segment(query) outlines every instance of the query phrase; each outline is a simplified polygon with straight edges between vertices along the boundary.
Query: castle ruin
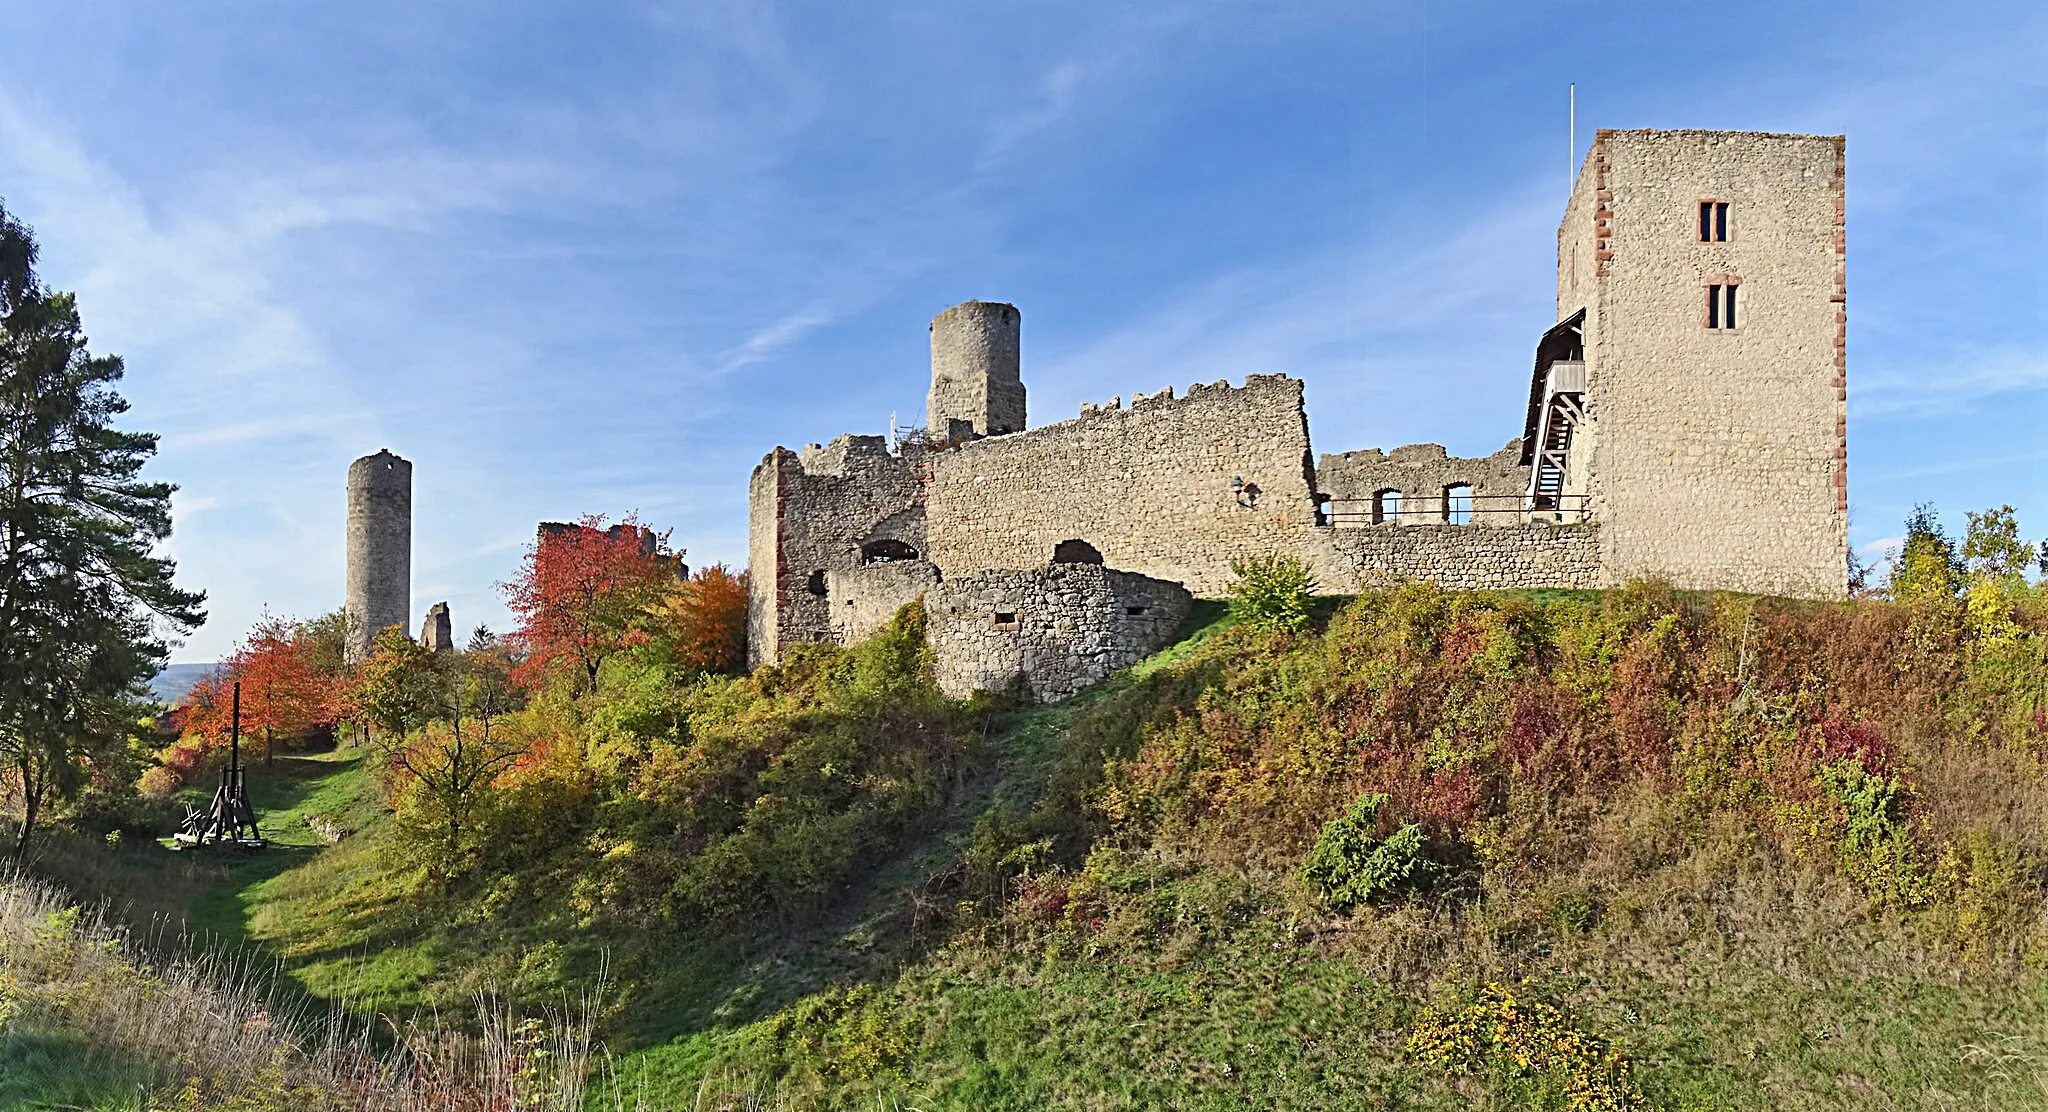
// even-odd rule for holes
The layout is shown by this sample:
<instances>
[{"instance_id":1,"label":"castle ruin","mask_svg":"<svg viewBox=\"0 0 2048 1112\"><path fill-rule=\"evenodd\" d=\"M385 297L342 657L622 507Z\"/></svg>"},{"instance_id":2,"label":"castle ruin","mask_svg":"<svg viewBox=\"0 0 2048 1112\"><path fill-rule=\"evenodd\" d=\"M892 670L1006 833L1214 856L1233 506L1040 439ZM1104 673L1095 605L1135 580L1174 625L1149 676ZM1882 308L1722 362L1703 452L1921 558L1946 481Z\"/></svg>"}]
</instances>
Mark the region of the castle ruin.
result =
<instances>
[{"instance_id":1,"label":"castle ruin","mask_svg":"<svg viewBox=\"0 0 2048 1112\"><path fill-rule=\"evenodd\" d=\"M1024 683L1042 698L1059 698L1170 641L1191 597L1226 593L1233 558L1276 552L1299 556L1331 592L1423 579L1451 588L1600 587L1653 576L1686 587L1834 599L1847 594L1846 319L1843 138L1745 132L1600 130L1587 155L1558 229L1556 321L1537 338L1521 434L1489 457L1462 460L1431 444L1313 456L1301 381L1279 373L1113 399L1058 424L1027 428L1018 311L1011 305L968 301L934 319L927 428L899 444L852 434L795 453L777 446L755 470L750 487L750 657L762 664L799 642L850 643L878 629L905 601L924 596L942 684L952 694Z\"/></svg>"},{"instance_id":2,"label":"castle ruin","mask_svg":"<svg viewBox=\"0 0 2048 1112\"><path fill-rule=\"evenodd\" d=\"M395 625L403 632L409 622L411 554L411 463L385 449L352 462L347 478L346 570L344 611L347 624L345 654L351 664L365 660L378 633Z\"/></svg>"}]
</instances>

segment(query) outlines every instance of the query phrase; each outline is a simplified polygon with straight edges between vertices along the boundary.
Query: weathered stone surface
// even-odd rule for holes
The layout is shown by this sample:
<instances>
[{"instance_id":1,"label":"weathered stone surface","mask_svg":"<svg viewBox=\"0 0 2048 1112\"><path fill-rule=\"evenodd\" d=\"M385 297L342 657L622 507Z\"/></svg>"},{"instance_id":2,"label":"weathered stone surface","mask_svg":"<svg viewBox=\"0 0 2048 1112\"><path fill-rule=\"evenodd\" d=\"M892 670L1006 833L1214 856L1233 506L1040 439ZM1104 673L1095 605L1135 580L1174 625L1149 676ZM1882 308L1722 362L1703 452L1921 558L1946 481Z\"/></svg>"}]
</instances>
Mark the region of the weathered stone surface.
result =
<instances>
[{"instance_id":1,"label":"weathered stone surface","mask_svg":"<svg viewBox=\"0 0 2048 1112\"><path fill-rule=\"evenodd\" d=\"M1826 598L1844 597L1847 587L1845 400L1841 341L1846 302L1842 271L1843 139L1735 131L1598 131L1559 230L1559 318L1585 308L1586 422L1575 448L1574 490L1590 495L1589 516L1603 523L1602 560L1611 581L1656 575L1683 586ZM1706 286L1739 283L1737 328L1706 328ZM1728 239L1701 243L1696 216L1702 199L1729 202Z\"/></svg>"},{"instance_id":2,"label":"weathered stone surface","mask_svg":"<svg viewBox=\"0 0 2048 1112\"><path fill-rule=\"evenodd\" d=\"M933 625L952 691L1028 677L1035 691L1066 692L1069 676L1101 674L1068 659L1126 654L1149 636L1102 624L1115 616L1115 586L1045 592L1054 575L1137 575L1213 596L1229 590L1234 558L1271 553L1299 555L1330 593L1417 579L1455 588L1596 587L1648 576L1685 586L1837 598L1846 593L1845 270L1842 139L1730 132L1600 131L1558 229L1558 325L1539 349L1537 386L1555 386L1560 420L1564 504L1518 502L1531 489L1530 444L1518 440L1485 459L1455 459L1434 443L1325 456L1313 466L1301 382L1281 374L1135 395L1082 406L1079 418L1026 430L1015 307L969 301L934 320L927 434L894 452L878 437L845 437L798 454L777 447L752 476L750 650L756 662L774 660L786 642L865 637L920 591L962 615ZM1703 301L1710 285L1739 286L1739 328L1707 328ZM1729 238L1702 243L1696 220L1700 201L1730 204ZM1017 614L1052 613L1047 625L996 630L987 616L1014 602ZM1374 523L1371 500L1382 490L1403 493L1398 520ZM1446 492L1468 486L1477 509L1461 524Z\"/></svg>"},{"instance_id":3,"label":"weathered stone surface","mask_svg":"<svg viewBox=\"0 0 2048 1112\"><path fill-rule=\"evenodd\" d=\"M386 628L408 626L410 604L410 545L412 464L386 449L352 462L347 479L346 574L344 610L348 625L344 653L350 662L365 660L376 635Z\"/></svg>"},{"instance_id":4,"label":"weathered stone surface","mask_svg":"<svg viewBox=\"0 0 2048 1112\"><path fill-rule=\"evenodd\" d=\"M949 576L989 568L1012 568L1048 562L1061 541L1082 540L1095 548L1108 566L1185 584L1197 594L1215 595L1229 588L1231 558L1273 551L1320 552L1308 469L1309 447L1300 380L1278 375L1252 375L1242 385L1196 386L1178 400L1170 389L1136 398L1128 409L1108 408L1055 425L973 442L930 455L926 503L927 555ZM1256 497L1234 493L1233 479L1258 488Z\"/></svg>"},{"instance_id":5,"label":"weathered stone surface","mask_svg":"<svg viewBox=\"0 0 2048 1112\"><path fill-rule=\"evenodd\" d=\"M828 572L827 578L831 628L834 642L851 644L867 638L887 626L901 607L939 583L937 566L925 560L895 560Z\"/></svg>"},{"instance_id":6,"label":"weathered stone surface","mask_svg":"<svg viewBox=\"0 0 2048 1112\"><path fill-rule=\"evenodd\" d=\"M991 436L1020 431L1026 427L1026 392L1020 376L1021 316L1014 305L970 300L940 313L930 325L932 383L928 394L927 430L940 441L959 440L963 434Z\"/></svg>"},{"instance_id":7,"label":"weathered stone surface","mask_svg":"<svg viewBox=\"0 0 2048 1112\"><path fill-rule=\"evenodd\" d=\"M1376 449L1322 455L1315 474L1319 493L1330 499L1325 513L1338 528L1375 524L1374 497L1388 490L1400 492L1398 522L1408 525L1449 523L1463 509L1468 525L1511 526L1522 524L1524 516L1517 511L1528 487L1530 466L1521 463L1522 445L1519 437L1491 456L1475 459L1450 457L1442 446L1434 444L1407 445L1386 452ZM1446 494L1462 484L1467 499L1448 498Z\"/></svg>"},{"instance_id":8,"label":"weathered stone surface","mask_svg":"<svg viewBox=\"0 0 2048 1112\"><path fill-rule=\"evenodd\" d=\"M444 601L433 605L424 617L420 637L420 644L430 652L449 652L455 649L449 604Z\"/></svg>"},{"instance_id":9,"label":"weathered stone surface","mask_svg":"<svg viewBox=\"0 0 2048 1112\"><path fill-rule=\"evenodd\" d=\"M1055 564L1026 570L986 569L935 585L926 592L927 629L937 660L938 684L950 695L960 698L979 690L1003 690L1020 679L1039 701L1060 700L1171 643L1187 618L1193 597L1180 585L1092 564Z\"/></svg>"}]
</instances>

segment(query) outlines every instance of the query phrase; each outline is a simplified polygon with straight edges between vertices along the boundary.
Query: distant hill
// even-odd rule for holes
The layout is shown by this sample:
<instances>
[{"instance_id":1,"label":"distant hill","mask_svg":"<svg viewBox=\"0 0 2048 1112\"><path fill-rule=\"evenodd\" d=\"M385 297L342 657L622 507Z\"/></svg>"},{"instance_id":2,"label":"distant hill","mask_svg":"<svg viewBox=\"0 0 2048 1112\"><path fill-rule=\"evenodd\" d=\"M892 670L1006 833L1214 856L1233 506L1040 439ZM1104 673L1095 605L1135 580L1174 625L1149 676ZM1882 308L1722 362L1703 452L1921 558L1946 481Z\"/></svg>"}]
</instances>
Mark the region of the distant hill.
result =
<instances>
[{"instance_id":1,"label":"distant hill","mask_svg":"<svg viewBox=\"0 0 2048 1112\"><path fill-rule=\"evenodd\" d=\"M202 679L219 667L218 662L169 664L149 682L149 690L156 700L168 704L174 704Z\"/></svg>"}]
</instances>

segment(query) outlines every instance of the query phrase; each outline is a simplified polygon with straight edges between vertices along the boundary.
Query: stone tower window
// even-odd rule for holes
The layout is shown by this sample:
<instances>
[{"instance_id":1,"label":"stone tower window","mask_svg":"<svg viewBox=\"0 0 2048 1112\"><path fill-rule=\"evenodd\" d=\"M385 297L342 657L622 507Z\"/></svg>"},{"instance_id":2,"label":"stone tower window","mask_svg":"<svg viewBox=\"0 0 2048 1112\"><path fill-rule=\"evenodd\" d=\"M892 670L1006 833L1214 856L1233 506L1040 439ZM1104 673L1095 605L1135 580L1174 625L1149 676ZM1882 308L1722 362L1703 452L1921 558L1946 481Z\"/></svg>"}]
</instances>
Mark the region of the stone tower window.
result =
<instances>
[{"instance_id":1,"label":"stone tower window","mask_svg":"<svg viewBox=\"0 0 2048 1112\"><path fill-rule=\"evenodd\" d=\"M1442 519L1446 524L1461 525L1470 524L1472 511L1472 486L1467 483L1457 483L1446 486L1443 491L1443 506Z\"/></svg>"},{"instance_id":2,"label":"stone tower window","mask_svg":"<svg viewBox=\"0 0 2048 1112\"><path fill-rule=\"evenodd\" d=\"M1709 284L1706 288L1707 297L1705 326L1709 329L1720 330L1734 329L1737 325L1737 298L1738 282L1731 280L1724 283Z\"/></svg>"},{"instance_id":3,"label":"stone tower window","mask_svg":"<svg viewBox=\"0 0 2048 1112\"><path fill-rule=\"evenodd\" d=\"M1725 242L1728 237L1728 219L1730 204L1722 201L1704 200L1699 203L1699 242Z\"/></svg>"},{"instance_id":4,"label":"stone tower window","mask_svg":"<svg viewBox=\"0 0 2048 1112\"><path fill-rule=\"evenodd\" d=\"M1372 523L1377 524L1391 522L1399 522L1401 514L1402 491L1389 488L1375 491L1372 501Z\"/></svg>"},{"instance_id":5,"label":"stone tower window","mask_svg":"<svg viewBox=\"0 0 2048 1112\"><path fill-rule=\"evenodd\" d=\"M1095 547L1084 540L1071 539L1056 543L1050 562L1056 564L1091 564L1100 565L1104 562L1101 553Z\"/></svg>"},{"instance_id":6,"label":"stone tower window","mask_svg":"<svg viewBox=\"0 0 2048 1112\"><path fill-rule=\"evenodd\" d=\"M816 570L809 575L806 586L808 593L819 598L827 597L828 591L826 580L826 573L822 570Z\"/></svg>"}]
</instances>

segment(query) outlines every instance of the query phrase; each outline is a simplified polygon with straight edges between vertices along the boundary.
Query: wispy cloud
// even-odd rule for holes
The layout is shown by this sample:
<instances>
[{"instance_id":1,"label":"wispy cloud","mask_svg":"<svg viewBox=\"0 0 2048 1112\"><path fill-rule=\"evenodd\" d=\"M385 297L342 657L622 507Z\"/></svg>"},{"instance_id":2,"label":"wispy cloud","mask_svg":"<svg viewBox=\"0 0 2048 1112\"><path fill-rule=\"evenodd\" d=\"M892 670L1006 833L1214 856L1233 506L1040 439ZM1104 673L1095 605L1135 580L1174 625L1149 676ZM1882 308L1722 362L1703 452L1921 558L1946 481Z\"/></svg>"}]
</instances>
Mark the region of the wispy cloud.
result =
<instances>
[{"instance_id":1,"label":"wispy cloud","mask_svg":"<svg viewBox=\"0 0 2048 1112\"><path fill-rule=\"evenodd\" d=\"M2048 394L2048 354L2038 349L2002 349L1980 353L1945 366L1852 373L1850 380L1850 412L1853 417L1870 418L1902 413L1920 415L1961 412L1982 401L2014 394ZM2048 397L2034 399L2031 404L2048 405Z\"/></svg>"}]
</instances>

